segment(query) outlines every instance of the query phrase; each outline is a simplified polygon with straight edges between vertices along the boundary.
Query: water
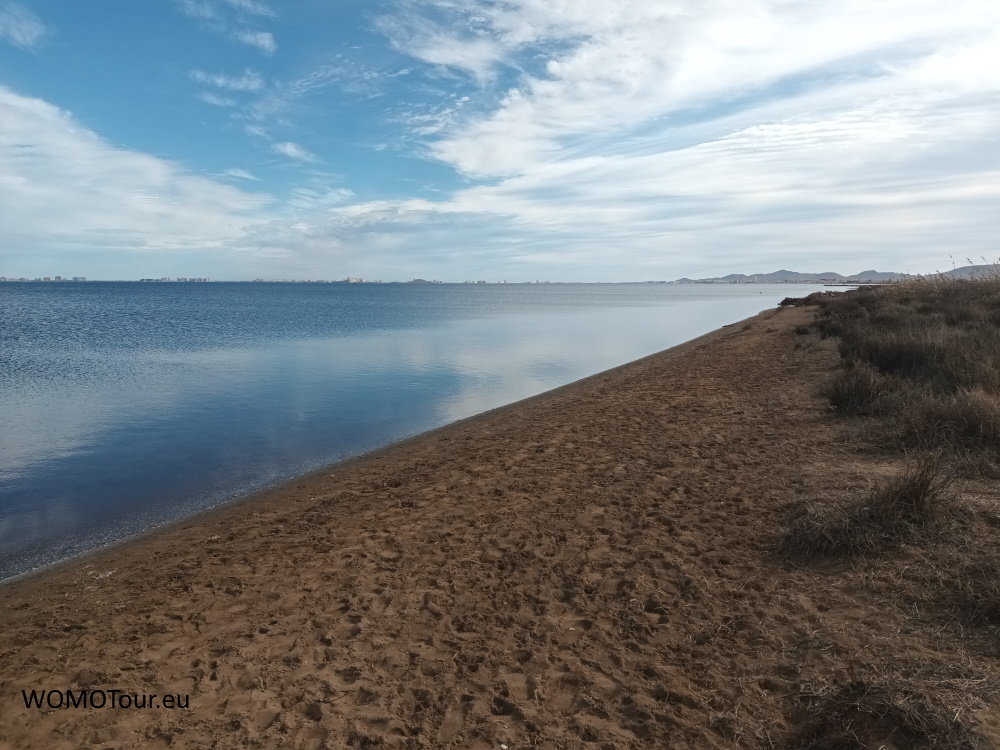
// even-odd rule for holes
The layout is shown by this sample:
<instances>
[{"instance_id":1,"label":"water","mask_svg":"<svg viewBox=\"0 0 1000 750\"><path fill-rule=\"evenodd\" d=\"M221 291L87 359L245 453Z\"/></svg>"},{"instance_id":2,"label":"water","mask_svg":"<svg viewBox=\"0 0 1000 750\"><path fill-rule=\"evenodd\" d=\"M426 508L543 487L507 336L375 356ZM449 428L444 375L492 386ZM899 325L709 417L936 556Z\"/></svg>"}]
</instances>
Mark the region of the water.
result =
<instances>
[{"instance_id":1,"label":"water","mask_svg":"<svg viewBox=\"0 0 1000 750\"><path fill-rule=\"evenodd\" d=\"M0 579L113 542L345 458L656 352L815 289L811 286L619 285L464 285L155 284L89 283L0 283Z\"/></svg>"}]
</instances>

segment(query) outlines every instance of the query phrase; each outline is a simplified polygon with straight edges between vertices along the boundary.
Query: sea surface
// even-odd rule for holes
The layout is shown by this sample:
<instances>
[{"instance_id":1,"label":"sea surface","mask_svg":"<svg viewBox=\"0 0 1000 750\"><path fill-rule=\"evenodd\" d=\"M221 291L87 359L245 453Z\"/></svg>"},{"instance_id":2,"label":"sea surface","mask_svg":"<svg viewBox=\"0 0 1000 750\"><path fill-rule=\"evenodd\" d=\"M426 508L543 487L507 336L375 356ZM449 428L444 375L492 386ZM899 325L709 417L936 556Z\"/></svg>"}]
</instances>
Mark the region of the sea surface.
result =
<instances>
[{"instance_id":1,"label":"sea surface","mask_svg":"<svg viewBox=\"0 0 1000 750\"><path fill-rule=\"evenodd\" d=\"M802 296L820 287L791 285L689 285L617 284L490 285L54 282L46 283L0 283L0 580L111 543L327 465L445 424L541 392L664 349L774 306L785 296Z\"/></svg>"}]
</instances>

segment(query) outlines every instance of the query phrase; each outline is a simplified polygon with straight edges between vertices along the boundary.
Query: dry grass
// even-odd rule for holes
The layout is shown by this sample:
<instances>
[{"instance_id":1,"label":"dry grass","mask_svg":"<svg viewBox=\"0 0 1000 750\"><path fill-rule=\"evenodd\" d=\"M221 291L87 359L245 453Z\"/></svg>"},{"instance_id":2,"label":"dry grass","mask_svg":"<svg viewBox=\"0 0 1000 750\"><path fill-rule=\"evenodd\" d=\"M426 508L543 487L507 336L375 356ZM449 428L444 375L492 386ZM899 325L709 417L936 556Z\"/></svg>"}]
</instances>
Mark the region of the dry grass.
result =
<instances>
[{"instance_id":1,"label":"dry grass","mask_svg":"<svg viewBox=\"0 0 1000 750\"><path fill-rule=\"evenodd\" d=\"M943 467L943 461L938 457L927 457L913 463L900 474L877 486L869 498L867 504L878 524L883 527L928 527L942 520L953 506L953 496L950 491L953 478Z\"/></svg>"},{"instance_id":2,"label":"dry grass","mask_svg":"<svg viewBox=\"0 0 1000 750\"><path fill-rule=\"evenodd\" d=\"M901 410L902 439L907 445L922 449L939 447L957 455L994 452L1000 447L1000 396L981 387L972 387L944 396L921 395Z\"/></svg>"},{"instance_id":3,"label":"dry grass","mask_svg":"<svg viewBox=\"0 0 1000 750\"><path fill-rule=\"evenodd\" d=\"M822 390L836 413L848 416L878 416L882 423L877 430L891 434L890 445L902 451L930 451L947 453L969 473L1000 474L1000 275L969 280L938 279L907 282L837 294L819 294L788 303L813 304L819 308L813 327L823 337L838 336L842 365Z\"/></svg>"},{"instance_id":4,"label":"dry grass","mask_svg":"<svg viewBox=\"0 0 1000 750\"><path fill-rule=\"evenodd\" d=\"M965 562L942 593L941 602L959 617L963 624L976 628L989 628L995 630L1000 627L1000 568L994 560L985 560L977 562Z\"/></svg>"},{"instance_id":5,"label":"dry grass","mask_svg":"<svg viewBox=\"0 0 1000 750\"><path fill-rule=\"evenodd\" d=\"M875 748L904 748L911 750L994 750L969 720L969 713L982 705L982 694L992 692L984 680L967 677L944 679L945 675L926 675L916 679L899 676L891 681L880 675L869 675L837 687L825 686L811 693L807 692L799 696L807 718L787 745L792 750L869 750Z\"/></svg>"},{"instance_id":6,"label":"dry grass","mask_svg":"<svg viewBox=\"0 0 1000 750\"><path fill-rule=\"evenodd\" d=\"M837 413L850 416L877 414L890 406L895 395L891 381L871 365L864 362L853 362L848 366L839 369L825 386L823 392Z\"/></svg>"},{"instance_id":7,"label":"dry grass","mask_svg":"<svg viewBox=\"0 0 1000 750\"><path fill-rule=\"evenodd\" d=\"M968 489L977 476L1000 476L1000 275L968 281L944 279L896 284L834 295L821 294L788 303L818 307L811 330L837 341L842 363L821 390L835 413L845 417L845 434L865 452L906 457L902 470L850 503L821 500L801 509L790 523L778 549L781 557L792 564L852 560L852 564L816 570L816 574L841 576L858 584L868 602L905 617L903 629L919 636L930 649L909 664L887 646L878 665L871 664L874 648L857 655L860 668L798 688L785 746L793 750L931 750L996 750L982 733L996 729L977 722L987 706L994 716L1000 691L996 682L975 673L975 664L990 665L997 656L1000 631L1000 518L992 489L981 489L978 505ZM958 652L947 662L926 658L939 645ZM973 479L961 497L951 490L955 475Z\"/></svg>"},{"instance_id":8,"label":"dry grass","mask_svg":"<svg viewBox=\"0 0 1000 750\"><path fill-rule=\"evenodd\" d=\"M890 584L890 590L903 591L927 617L946 626L951 638L960 637L968 647L995 657L1000 655L1000 581L1000 552L996 539L998 519L995 508L974 510L966 507L959 515L953 527L921 555L918 562L907 569L906 576ZM874 590L879 591L879 584L874 582Z\"/></svg>"},{"instance_id":9,"label":"dry grass","mask_svg":"<svg viewBox=\"0 0 1000 750\"><path fill-rule=\"evenodd\" d=\"M927 532L944 520L952 506L953 496L950 491L952 477L945 471L939 458L930 457L909 465L898 475L876 485L865 499L854 505L819 504L805 507L791 522L779 548L779 555L788 561L803 562L825 557L832 558L879 554Z\"/></svg>"}]
</instances>

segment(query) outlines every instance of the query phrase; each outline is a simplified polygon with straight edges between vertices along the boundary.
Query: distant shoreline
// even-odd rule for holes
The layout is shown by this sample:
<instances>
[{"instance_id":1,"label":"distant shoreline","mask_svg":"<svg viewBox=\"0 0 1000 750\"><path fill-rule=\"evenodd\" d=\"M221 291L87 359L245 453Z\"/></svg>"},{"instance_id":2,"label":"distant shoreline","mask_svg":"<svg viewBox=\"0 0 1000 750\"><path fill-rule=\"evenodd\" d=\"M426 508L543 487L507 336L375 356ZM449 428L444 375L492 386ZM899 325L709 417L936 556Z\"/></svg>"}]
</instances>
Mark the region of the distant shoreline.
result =
<instances>
[{"instance_id":1,"label":"distant shoreline","mask_svg":"<svg viewBox=\"0 0 1000 750\"><path fill-rule=\"evenodd\" d=\"M451 281L417 278L407 281L381 281L349 276L342 279L277 279L213 280L208 277L167 277L113 280L107 279L95 281L122 283L284 283L359 284L436 284L459 285L609 284L807 284L840 285L875 284L912 279L941 277L952 278L974 278L997 275L1000 271L1000 264L982 264L953 268L948 271L917 274L868 270L846 275L828 271L816 273L781 270L767 273L745 274L739 273L695 279L684 277L672 280L604 281L579 282L575 281L527 280L471 280ZM87 277L23 277L13 278L0 276L0 283L7 282L91 282Z\"/></svg>"},{"instance_id":2,"label":"distant shoreline","mask_svg":"<svg viewBox=\"0 0 1000 750\"><path fill-rule=\"evenodd\" d=\"M748 285L771 286L806 285L842 286L855 286L861 284L880 284L884 281L860 280L836 281L817 279L774 281L723 281L701 280L667 281L594 281L588 282L566 281L501 281L497 282L477 281L388 281L300 280L212 280L206 279L198 281L183 279L90 279L75 281L70 279L52 280L20 278L0 278L0 283L31 284L68 284L72 285L102 283L129 284L172 284L316 284L349 286L364 285L398 286L403 285L480 286L626 285Z\"/></svg>"}]
</instances>

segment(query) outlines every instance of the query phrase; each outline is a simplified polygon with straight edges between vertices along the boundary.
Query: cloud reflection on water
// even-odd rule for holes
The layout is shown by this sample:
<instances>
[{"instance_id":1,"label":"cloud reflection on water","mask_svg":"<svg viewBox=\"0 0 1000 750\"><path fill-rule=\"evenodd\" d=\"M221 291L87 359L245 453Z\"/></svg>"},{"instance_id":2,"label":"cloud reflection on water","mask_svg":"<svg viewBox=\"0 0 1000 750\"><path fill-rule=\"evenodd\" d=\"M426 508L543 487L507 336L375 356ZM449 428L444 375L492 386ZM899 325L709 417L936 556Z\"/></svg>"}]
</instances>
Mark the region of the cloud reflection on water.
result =
<instances>
[{"instance_id":1,"label":"cloud reflection on water","mask_svg":"<svg viewBox=\"0 0 1000 750\"><path fill-rule=\"evenodd\" d=\"M0 578L191 514L218 503L342 459L541 392L655 352L750 315L801 289L771 286L766 293L733 295L728 299L665 302L657 306L613 306L448 320L418 328L376 330L362 335L267 341L189 351L139 352L129 365L112 369L114 376L77 384L55 381L9 397L0 454L0 486L6 498L0 513Z\"/></svg>"}]
</instances>

